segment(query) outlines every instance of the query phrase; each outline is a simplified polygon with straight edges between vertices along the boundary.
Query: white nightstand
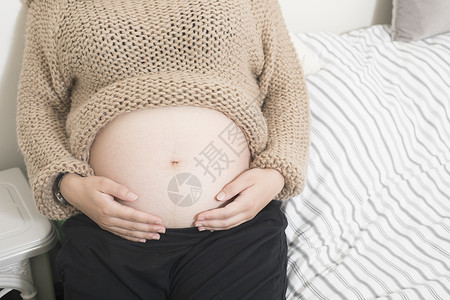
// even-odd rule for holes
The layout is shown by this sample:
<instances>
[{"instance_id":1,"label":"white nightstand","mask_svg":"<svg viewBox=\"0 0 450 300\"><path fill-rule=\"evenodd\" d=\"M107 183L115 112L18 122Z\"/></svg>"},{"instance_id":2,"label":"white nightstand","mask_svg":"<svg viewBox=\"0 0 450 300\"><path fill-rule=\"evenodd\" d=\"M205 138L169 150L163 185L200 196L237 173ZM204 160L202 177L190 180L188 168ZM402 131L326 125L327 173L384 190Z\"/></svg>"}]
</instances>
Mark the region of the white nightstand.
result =
<instances>
[{"instance_id":1,"label":"white nightstand","mask_svg":"<svg viewBox=\"0 0 450 300\"><path fill-rule=\"evenodd\" d=\"M0 298L13 289L20 291L23 299L30 299L51 300L55 298L48 251L52 249L57 242L55 229L51 222L37 211L28 182L18 167L0 171L0 288L4 288L0 293Z\"/></svg>"}]
</instances>

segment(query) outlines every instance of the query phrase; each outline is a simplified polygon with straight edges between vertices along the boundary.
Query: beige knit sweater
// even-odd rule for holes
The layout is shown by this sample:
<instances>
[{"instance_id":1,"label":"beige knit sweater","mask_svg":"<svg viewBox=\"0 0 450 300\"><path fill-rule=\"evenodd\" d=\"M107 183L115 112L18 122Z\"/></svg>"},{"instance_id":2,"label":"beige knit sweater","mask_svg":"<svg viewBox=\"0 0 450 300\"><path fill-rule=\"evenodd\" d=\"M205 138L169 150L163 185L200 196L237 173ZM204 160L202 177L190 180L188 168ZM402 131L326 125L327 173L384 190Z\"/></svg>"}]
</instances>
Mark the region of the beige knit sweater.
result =
<instances>
[{"instance_id":1,"label":"beige knit sweater","mask_svg":"<svg viewBox=\"0 0 450 300\"><path fill-rule=\"evenodd\" d=\"M89 149L98 130L121 113L152 107L178 105L192 105L216 109L231 118L243 131L248 141L252 157L250 168L275 168L284 175L285 185L275 199L285 200L303 191L307 169L310 123L309 100L302 69L290 37L277 0L38 0L26 0L28 11L24 55L18 90L17 129L19 146L24 155L28 175L37 207L40 212L51 219L65 219L79 212L74 207L61 205L53 195L52 188L58 172L73 172L84 176L95 175L89 164Z\"/></svg>"}]
</instances>

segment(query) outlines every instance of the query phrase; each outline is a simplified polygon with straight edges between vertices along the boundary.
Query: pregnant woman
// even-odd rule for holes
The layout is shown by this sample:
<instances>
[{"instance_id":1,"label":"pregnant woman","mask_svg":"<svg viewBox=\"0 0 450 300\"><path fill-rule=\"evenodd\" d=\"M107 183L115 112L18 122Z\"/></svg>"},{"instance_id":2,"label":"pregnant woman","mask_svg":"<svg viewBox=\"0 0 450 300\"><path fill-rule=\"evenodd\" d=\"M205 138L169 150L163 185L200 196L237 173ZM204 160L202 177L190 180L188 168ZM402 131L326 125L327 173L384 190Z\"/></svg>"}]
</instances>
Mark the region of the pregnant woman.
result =
<instances>
[{"instance_id":1,"label":"pregnant woman","mask_svg":"<svg viewBox=\"0 0 450 300\"><path fill-rule=\"evenodd\" d=\"M36 205L41 213L54 220L66 220L63 226L64 242L56 258L57 270L64 283L65 299L283 299L286 290L287 244L285 232L287 221L281 209L282 201L301 193L305 183L308 156L310 119L308 96L302 69L291 41L277 0L163 0L26 0L28 11L24 56L18 89L17 131Z\"/></svg>"}]
</instances>

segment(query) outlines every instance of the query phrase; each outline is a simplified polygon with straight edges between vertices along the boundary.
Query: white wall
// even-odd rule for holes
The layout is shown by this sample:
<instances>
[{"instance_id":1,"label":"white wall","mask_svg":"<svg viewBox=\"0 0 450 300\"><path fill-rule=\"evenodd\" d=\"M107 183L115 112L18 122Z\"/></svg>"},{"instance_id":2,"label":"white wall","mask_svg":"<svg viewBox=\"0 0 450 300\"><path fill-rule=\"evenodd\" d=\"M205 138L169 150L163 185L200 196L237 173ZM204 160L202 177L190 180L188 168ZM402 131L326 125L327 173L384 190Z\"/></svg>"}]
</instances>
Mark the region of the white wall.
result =
<instances>
[{"instance_id":1,"label":"white wall","mask_svg":"<svg viewBox=\"0 0 450 300\"><path fill-rule=\"evenodd\" d=\"M25 30L26 6L19 0L0 0L0 113L0 170L18 166L26 174L25 165L21 154L18 149L16 134L16 106L17 88L23 52ZM381 23L390 23L392 0L279 0L288 28L294 32L309 31L327 31L339 33L353 29Z\"/></svg>"},{"instance_id":2,"label":"white wall","mask_svg":"<svg viewBox=\"0 0 450 300\"><path fill-rule=\"evenodd\" d=\"M295 32L312 31L327 31L337 33L345 32L354 29L364 27L375 24L390 24L392 7L392 0L279 0L286 23L289 28Z\"/></svg>"},{"instance_id":3,"label":"white wall","mask_svg":"<svg viewBox=\"0 0 450 300\"><path fill-rule=\"evenodd\" d=\"M19 0L0 0L0 93L0 170L18 166L26 174L25 165L23 161L23 157L18 148L16 134L16 109L17 87L20 71L23 52L25 28L26 8Z\"/></svg>"}]
</instances>

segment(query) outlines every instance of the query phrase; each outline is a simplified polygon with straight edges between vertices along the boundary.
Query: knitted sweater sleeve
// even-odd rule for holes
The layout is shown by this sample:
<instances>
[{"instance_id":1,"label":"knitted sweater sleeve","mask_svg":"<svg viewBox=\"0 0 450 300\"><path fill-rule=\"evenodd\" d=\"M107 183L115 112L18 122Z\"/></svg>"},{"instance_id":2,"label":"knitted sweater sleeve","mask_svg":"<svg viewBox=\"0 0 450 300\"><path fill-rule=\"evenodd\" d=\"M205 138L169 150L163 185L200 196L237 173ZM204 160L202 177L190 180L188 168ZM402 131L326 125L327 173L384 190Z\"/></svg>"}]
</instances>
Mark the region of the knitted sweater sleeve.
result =
<instances>
[{"instance_id":1,"label":"knitted sweater sleeve","mask_svg":"<svg viewBox=\"0 0 450 300\"><path fill-rule=\"evenodd\" d=\"M287 27L283 18L278 0L267 0L262 16L262 37L264 56L264 67L259 79L260 90L265 94L262 110L267 122L268 130L268 142L266 148L251 161L250 168L272 168L277 170L284 176L285 184L283 188L274 198L280 200L286 200L301 193L305 185L310 139L310 123L309 98L302 68L293 44L290 39Z\"/></svg>"},{"instance_id":2,"label":"knitted sweater sleeve","mask_svg":"<svg viewBox=\"0 0 450 300\"><path fill-rule=\"evenodd\" d=\"M78 211L74 207L61 205L54 196L53 189L55 178L59 172L66 172L77 173L84 176L93 175L93 171L87 163L74 158L69 151L67 136L65 130L65 123L70 104L69 96L70 92L70 77L61 73L62 69L58 63L56 39L56 28L57 4L50 0L40 0L32 2L27 2L28 12L26 24L25 45L18 87L17 122L17 132L19 147L23 154L30 184L38 210L44 215L51 219L61 219L65 216L74 214Z\"/></svg>"}]
</instances>

